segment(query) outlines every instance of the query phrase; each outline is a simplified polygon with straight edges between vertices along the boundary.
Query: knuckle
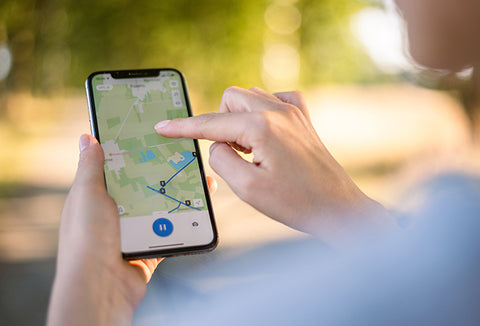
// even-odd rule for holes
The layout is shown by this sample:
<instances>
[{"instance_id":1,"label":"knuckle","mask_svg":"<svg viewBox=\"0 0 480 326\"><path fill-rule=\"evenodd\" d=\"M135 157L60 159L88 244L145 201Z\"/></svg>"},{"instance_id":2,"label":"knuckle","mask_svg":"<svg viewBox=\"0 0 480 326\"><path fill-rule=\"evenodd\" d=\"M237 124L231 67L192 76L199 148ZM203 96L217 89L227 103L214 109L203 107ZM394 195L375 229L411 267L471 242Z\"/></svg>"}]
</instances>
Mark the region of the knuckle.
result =
<instances>
[{"instance_id":1,"label":"knuckle","mask_svg":"<svg viewBox=\"0 0 480 326\"><path fill-rule=\"evenodd\" d=\"M283 106L283 110L285 113L289 118L293 118L297 117L301 115L301 111L298 107L294 105L289 103L285 103Z\"/></svg>"},{"instance_id":2,"label":"knuckle","mask_svg":"<svg viewBox=\"0 0 480 326\"><path fill-rule=\"evenodd\" d=\"M285 103L297 106L300 109L305 106L305 99L303 93L298 91L289 91L291 92L279 93L275 94Z\"/></svg>"},{"instance_id":3,"label":"knuckle","mask_svg":"<svg viewBox=\"0 0 480 326\"><path fill-rule=\"evenodd\" d=\"M236 86L231 86L227 88L226 88L223 94L223 96L224 98L232 95L239 92L241 88Z\"/></svg>"},{"instance_id":4,"label":"knuckle","mask_svg":"<svg viewBox=\"0 0 480 326\"><path fill-rule=\"evenodd\" d=\"M256 92L260 91L264 91L260 88L255 86L250 88L249 87L249 91L258 91Z\"/></svg>"},{"instance_id":5,"label":"knuckle","mask_svg":"<svg viewBox=\"0 0 480 326\"><path fill-rule=\"evenodd\" d=\"M303 93L299 91L292 91L290 92L292 96L293 97L299 99L303 98Z\"/></svg>"},{"instance_id":6,"label":"knuckle","mask_svg":"<svg viewBox=\"0 0 480 326\"><path fill-rule=\"evenodd\" d=\"M219 110L219 112L222 112L229 111L229 103L233 101L233 97L234 99L240 93L241 89L241 88L235 86L231 86L227 88L226 88L223 93Z\"/></svg>"}]
</instances>

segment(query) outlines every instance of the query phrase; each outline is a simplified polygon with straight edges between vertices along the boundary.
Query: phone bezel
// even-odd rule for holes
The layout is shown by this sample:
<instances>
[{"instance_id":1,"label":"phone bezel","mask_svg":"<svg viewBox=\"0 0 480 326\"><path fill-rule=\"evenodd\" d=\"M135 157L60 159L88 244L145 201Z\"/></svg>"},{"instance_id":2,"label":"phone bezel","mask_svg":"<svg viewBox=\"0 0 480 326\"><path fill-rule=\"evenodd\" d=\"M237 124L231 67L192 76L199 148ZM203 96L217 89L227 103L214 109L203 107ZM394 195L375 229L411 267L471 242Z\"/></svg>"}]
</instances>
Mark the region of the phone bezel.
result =
<instances>
[{"instance_id":1,"label":"phone bezel","mask_svg":"<svg viewBox=\"0 0 480 326\"><path fill-rule=\"evenodd\" d=\"M213 238L211 242L205 245L163 249L149 251L121 253L125 259L136 259L162 257L193 254L211 251L218 245L218 234L214 216L209 192L205 174L199 145L197 139L192 139L197 153L199 167L202 183L204 189L206 202L209 214L211 227L213 232ZM100 142L100 138L96 116L96 112L92 81L95 76L103 74L109 74L115 79L114 75L120 78L141 78L157 76L163 71L173 71L179 75L184 93L188 116L192 117L192 111L185 78L183 74L178 70L174 68L157 68L153 69L114 70L92 72L88 77L85 83L89 113L90 126L92 135Z\"/></svg>"}]
</instances>

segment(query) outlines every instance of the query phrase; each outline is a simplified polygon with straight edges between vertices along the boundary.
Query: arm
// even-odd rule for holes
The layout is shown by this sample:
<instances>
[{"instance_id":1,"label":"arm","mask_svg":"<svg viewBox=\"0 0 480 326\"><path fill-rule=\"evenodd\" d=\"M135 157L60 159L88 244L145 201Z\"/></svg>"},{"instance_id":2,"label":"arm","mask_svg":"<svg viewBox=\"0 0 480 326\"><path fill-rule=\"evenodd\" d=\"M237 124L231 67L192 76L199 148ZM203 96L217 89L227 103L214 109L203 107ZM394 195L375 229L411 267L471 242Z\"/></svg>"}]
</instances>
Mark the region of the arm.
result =
<instances>
[{"instance_id":1,"label":"arm","mask_svg":"<svg viewBox=\"0 0 480 326\"><path fill-rule=\"evenodd\" d=\"M299 92L278 93L273 95L257 88L249 90L234 87L225 90L218 114L206 114L191 118L163 121L157 124L156 129L159 134L168 137L184 137L208 139L216 142L210 147L210 165L230 186L239 197L263 213L291 227L317 236L327 243L338 248L350 245L369 237L373 233L380 233L397 228L394 221L383 206L366 196L354 183L344 170L329 153L312 126L303 96ZM235 150L253 154L253 162L249 162L240 157Z\"/></svg>"}]
</instances>

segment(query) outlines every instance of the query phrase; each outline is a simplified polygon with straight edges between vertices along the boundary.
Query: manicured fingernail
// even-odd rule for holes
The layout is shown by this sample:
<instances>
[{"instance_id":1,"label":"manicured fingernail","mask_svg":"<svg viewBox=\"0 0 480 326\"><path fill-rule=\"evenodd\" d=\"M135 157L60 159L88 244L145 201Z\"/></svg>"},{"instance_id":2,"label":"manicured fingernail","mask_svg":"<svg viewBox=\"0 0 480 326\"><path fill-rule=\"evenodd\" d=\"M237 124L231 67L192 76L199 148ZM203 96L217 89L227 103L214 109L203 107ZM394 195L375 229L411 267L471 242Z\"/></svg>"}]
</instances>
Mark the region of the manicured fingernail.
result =
<instances>
[{"instance_id":1,"label":"manicured fingernail","mask_svg":"<svg viewBox=\"0 0 480 326\"><path fill-rule=\"evenodd\" d=\"M170 122L170 120L165 120L163 121L162 121L156 124L154 128L156 129L154 130L159 130L163 128L169 124Z\"/></svg>"},{"instance_id":2,"label":"manicured fingernail","mask_svg":"<svg viewBox=\"0 0 480 326\"><path fill-rule=\"evenodd\" d=\"M81 152L90 145L91 141L91 137L89 135L85 134L83 134L80 138L79 143L79 147Z\"/></svg>"}]
</instances>

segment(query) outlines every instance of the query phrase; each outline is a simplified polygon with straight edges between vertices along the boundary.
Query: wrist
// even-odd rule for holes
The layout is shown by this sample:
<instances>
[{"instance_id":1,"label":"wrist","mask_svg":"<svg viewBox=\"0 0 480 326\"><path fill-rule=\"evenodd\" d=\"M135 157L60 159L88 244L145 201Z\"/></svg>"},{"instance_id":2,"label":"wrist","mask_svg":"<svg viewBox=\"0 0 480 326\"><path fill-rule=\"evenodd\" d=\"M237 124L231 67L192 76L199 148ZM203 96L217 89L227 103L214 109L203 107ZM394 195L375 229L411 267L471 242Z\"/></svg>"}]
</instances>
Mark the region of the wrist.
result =
<instances>
[{"instance_id":1,"label":"wrist","mask_svg":"<svg viewBox=\"0 0 480 326\"><path fill-rule=\"evenodd\" d=\"M144 294L145 290L144 284L141 293L131 293L134 288L138 288L138 283L134 286L124 279L118 271L109 271L87 262L80 267L71 265L67 270L57 270L49 308L48 321L48 326L61 325L131 325L134 311Z\"/></svg>"},{"instance_id":2,"label":"wrist","mask_svg":"<svg viewBox=\"0 0 480 326\"><path fill-rule=\"evenodd\" d=\"M354 247L364 244L377 238L385 237L400 230L395 218L389 212L384 206L361 193L357 198L345 202L349 205L342 205L328 212L324 209L320 210L322 218L318 218L320 214L313 216L309 219L311 224L306 228L310 234L319 238L334 249L342 250Z\"/></svg>"}]
</instances>

